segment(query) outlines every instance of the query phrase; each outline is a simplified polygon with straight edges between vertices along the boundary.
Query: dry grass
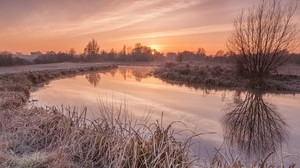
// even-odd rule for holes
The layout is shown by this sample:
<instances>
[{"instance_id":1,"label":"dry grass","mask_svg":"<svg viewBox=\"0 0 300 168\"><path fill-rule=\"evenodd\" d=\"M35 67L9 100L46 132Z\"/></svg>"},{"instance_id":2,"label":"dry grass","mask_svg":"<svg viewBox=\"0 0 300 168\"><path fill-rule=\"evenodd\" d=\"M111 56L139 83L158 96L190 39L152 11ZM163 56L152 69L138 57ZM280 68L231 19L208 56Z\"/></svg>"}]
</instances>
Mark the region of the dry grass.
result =
<instances>
[{"instance_id":1,"label":"dry grass","mask_svg":"<svg viewBox=\"0 0 300 168\"><path fill-rule=\"evenodd\" d=\"M52 108L47 110L39 108L6 110L0 113L1 132L0 137L1 154L0 161L0 166L7 167L39 167L42 165L45 167L190 167L193 163L188 156L188 141L184 143L177 141L174 137L175 132L171 128L170 124L166 129L158 123L145 125L141 125L130 117L124 108L111 108L114 106L101 106L99 111L102 117L97 120L89 121L85 118L86 111L79 112L75 109L68 108L63 111Z\"/></svg>"}]
</instances>

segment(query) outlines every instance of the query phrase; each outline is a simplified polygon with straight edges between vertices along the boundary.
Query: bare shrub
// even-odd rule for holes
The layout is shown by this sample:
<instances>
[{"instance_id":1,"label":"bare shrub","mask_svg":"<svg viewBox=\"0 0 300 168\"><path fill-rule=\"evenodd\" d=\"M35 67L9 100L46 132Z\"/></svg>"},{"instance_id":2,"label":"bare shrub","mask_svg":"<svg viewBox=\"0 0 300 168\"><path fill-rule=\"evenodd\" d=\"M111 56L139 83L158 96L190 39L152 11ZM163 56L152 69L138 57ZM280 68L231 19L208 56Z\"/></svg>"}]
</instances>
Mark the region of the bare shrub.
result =
<instances>
[{"instance_id":1,"label":"bare shrub","mask_svg":"<svg viewBox=\"0 0 300 168\"><path fill-rule=\"evenodd\" d=\"M274 0L270 1L266 0L262 0L262 2L249 9L241 13L234 21L234 31L227 45L230 51L235 54L236 62L236 66L240 74L254 80L260 80L267 76L272 72L275 71L278 66L287 61L288 54L295 46L296 37L298 30L295 25L293 17L297 7L291 0L289 4L285 4L279 0Z\"/></svg>"}]
</instances>

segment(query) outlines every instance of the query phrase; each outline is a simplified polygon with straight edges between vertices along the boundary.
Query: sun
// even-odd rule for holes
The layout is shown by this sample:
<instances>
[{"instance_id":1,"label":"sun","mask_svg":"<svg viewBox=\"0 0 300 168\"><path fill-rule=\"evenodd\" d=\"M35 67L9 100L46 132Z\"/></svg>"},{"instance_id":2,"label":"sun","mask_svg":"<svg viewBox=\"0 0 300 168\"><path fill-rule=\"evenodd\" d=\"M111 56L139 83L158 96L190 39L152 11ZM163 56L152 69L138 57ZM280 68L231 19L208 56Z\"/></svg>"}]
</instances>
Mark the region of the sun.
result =
<instances>
[{"instance_id":1,"label":"sun","mask_svg":"<svg viewBox=\"0 0 300 168\"><path fill-rule=\"evenodd\" d=\"M152 49L157 50L155 51L160 51L160 46L156 44L151 44L148 46Z\"/></svg>"}]
</instances>

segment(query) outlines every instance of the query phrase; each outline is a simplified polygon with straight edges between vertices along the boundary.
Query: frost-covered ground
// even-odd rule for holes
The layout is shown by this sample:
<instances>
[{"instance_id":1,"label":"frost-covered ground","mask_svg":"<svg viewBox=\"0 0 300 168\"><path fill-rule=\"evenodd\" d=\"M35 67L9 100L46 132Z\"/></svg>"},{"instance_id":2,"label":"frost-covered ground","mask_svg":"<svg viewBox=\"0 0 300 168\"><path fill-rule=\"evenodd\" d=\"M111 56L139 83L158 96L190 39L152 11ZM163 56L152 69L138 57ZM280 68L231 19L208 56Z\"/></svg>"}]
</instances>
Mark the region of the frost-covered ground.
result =
<instances>
[{"instance_id":1,"label":"frost-covered ground","mask_svg":"<svg viewBox=\"0 0 300 168\"><path fill-rule=\"evenodd\" d=\"M111 63L53 63L51 64L40 64L26 65L16 66L4 67L0 67L0 74L11 73L15 73L33 71L52 70L63 69L67 69L83 67L87 67L100 65L104 65L113 64ZM286 64L278 68L278 73L281 74L297 75L300 76L300 65L294 64ZM190 63L191 65L208 66L212 66L229 67L234 65L227 63L205 61L198 61ZM127 65L133 65L158 66L163 63L156 63L127 63L120 63L118 64ZM186 63L188 62L183 62Z\"/></svg>"},{"instance_id":2,"label":"frost-covered ground","mask_svg":"<svg viewBox=\"0 0 300 168\"><path fill-rule=\"evenodd\" d=\"M224 64L216 62L209 64L206 62L185 62L180 64L178 63L167 63L154 71L154 76L160 78L165 81L169 83L176 84L183 84L192 87L216 88L231 89L251 89L267 91L274 92L300 92L300 66L295 64L287 64L281 67L274 73L262 83L261 81L252 81L241 76L237 75L233 64Z\"/></svg>"},{"instance_id":3,"label":"frost-covered ground","mask_svg":"<svg viewBox=\"0 0 300 168\"><path fill-rule=\"evenodd\" d=\"M68 69L77 68L81 68L94 66L103 65L108 65L108 63L54 63L52 64L40 64L26 65L16 66L4 67L0 67L0 74L12 73L16 73L32 71L36 71L51 70Z\"/></svg>"},{"instance_id":4,"label":"frost-covered ground","mask_svg":"<svg viewBox=\"0 0 300 168\"><path fill-rule=\"evenodd\" d=\"M294 64L286 64L278 68L278 72L279 74L294 75L300 76L300 65Z\"/></svg>"}]
</instances>

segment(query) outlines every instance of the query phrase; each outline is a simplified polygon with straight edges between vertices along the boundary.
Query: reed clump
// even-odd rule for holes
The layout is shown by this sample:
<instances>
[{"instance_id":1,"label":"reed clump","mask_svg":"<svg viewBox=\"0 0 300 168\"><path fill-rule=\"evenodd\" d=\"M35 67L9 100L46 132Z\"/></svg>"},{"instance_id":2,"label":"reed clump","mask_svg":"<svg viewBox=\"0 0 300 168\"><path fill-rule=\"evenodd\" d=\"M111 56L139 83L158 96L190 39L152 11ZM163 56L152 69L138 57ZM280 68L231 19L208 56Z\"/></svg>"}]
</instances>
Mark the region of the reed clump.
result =
<instances>
[{"instance_id":1,"label":"reed clump","mask_svg":"<svg viewBox=\"0 0 300 168\"><path fill-rule=\"evenodd\" d=\"M184 143L178 141L174 138L175 132L172 130L170 125L165 128L158 123L148 124L142 125L135 121L126 113L126 109L120 109L116 111L111 111L117 109L109 107L100 107L101 118L91 121L86 118L86 109L81 110L68 108L63 110L59 110L55 108L45 109L40 108L5 110L0 113L1 132L0 139L1 153L0 162L0 166L9 167L26 167L25 165L32 167L38 167L42 165L45 167L188 167L192 166L193 162L188 156L188 142Z\"/></svg>"}]
</instances>

